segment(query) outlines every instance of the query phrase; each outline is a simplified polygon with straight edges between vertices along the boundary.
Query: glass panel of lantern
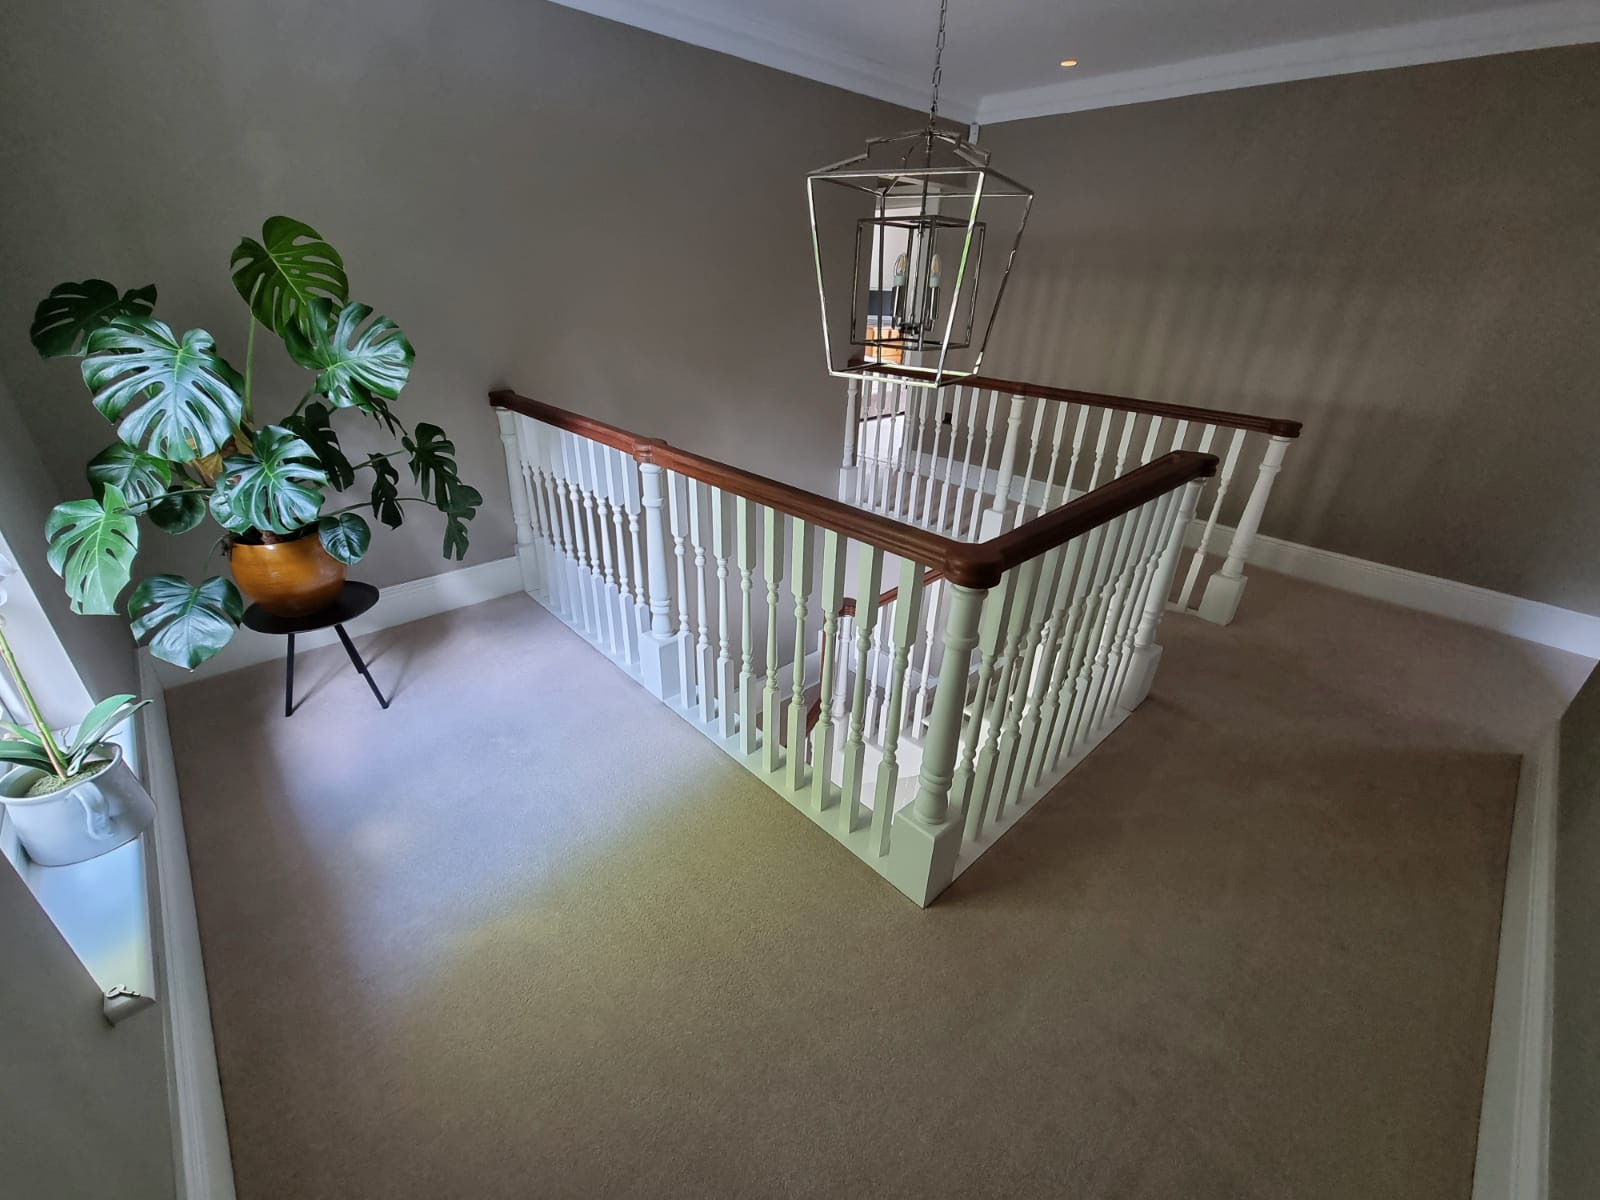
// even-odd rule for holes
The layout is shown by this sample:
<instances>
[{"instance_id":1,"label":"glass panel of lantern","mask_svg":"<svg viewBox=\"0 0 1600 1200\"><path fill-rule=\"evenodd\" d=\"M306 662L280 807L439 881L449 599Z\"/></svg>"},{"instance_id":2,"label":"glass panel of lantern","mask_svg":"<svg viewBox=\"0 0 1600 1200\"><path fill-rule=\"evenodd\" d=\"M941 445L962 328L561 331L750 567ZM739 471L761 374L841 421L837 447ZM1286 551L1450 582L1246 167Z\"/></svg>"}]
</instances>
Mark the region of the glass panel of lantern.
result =
<instances>
[{"instance_id":1,"label":"glass panel of lantern","mask_svg":"<svg viewBox=\"0 0 1600 1200\"><path fill-rule=\"evenodd\" d=\"M923 131L869 141L865 154L810 174L808 188L828 369L835 375L874 377L892 375L918 385L933 386L976 372L981 361L1032 199L1031 191L988 166L988 154L948 133Z\"/></svg>"}]
</instances>

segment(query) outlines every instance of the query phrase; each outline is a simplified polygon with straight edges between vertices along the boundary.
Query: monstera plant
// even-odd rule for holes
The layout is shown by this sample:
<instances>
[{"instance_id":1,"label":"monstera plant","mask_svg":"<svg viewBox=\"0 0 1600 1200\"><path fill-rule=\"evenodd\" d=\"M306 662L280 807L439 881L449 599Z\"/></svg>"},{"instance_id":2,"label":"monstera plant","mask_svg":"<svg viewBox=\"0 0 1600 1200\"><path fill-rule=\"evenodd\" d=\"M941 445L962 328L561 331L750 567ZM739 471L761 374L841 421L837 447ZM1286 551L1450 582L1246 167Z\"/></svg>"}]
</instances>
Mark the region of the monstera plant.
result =
<instances>
[{"instance_id":1,"label":"monstera plant","mask_svg":"<svg viewBox=\"0 0 1600 1200\"><path fill-rule=\"evenodd\" d=\"M313 228L279 215L265 222L260 240L245 237L231 254L232 283L250 310L242 375L218 351L212 334L200 328L178 333L154 316L155 286L124 291L101 279L58 285L38 306L30 333L42 357L81 357L81 373L96 409L116 427L117 440L88 462L91 497L59 505L47 519L48 556L78 613L115 614L123 598L136 637L162 659L191 670L226 646L243 616L244 602L234 581L219 573L194 582L171 573L148 576L128 590L145 526L172 536L190 531L210 517L224 531L218 541L250 597L275 611L296 612L292 596L281 610L247 581L245 557L253 557L249 579L283 576L279 567L256 569L253 558L278 551L278 564L312 555L338 573L332 591L342 585L344 566L361 560L372 536L363 509L391 528L403 523L406 503L423 502L444 514L443 556L461 559L468 546L467 526L483 499L459 478L453 445L442 429L424 422L409 430L391 408L409 378L415 352L396 322L351 299L343 258ZM268 422L258 414L251 381L258 327L279 337L293 362L310 373L309 386L287 414ZM346 410L370 420L397 449L347 458L333 423ZM417 494L402 496L397 458L405 459Z\"/></svg>"}]
</instances>

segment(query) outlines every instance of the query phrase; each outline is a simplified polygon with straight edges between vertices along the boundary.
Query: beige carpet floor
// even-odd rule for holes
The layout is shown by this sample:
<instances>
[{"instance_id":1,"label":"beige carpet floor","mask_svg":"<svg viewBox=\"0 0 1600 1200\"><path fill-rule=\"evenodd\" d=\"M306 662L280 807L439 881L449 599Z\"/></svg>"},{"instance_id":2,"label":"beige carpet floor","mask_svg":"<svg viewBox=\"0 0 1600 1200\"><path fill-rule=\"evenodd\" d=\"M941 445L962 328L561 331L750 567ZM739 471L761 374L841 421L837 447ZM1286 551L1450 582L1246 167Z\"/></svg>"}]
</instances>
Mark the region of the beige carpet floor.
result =
<instances>
[{"instance_id":1,"label":"beige carpet floor","mask_svg":"<svg viewBox=\"0 0 1600 1200\"><path fill-rule=\"evenodd\" d=\"M177 689L170 703L233 1155L241 1200L582 1197L856 1197L1463 1198L1469 1195L1516 756L1578 686L1586 660L1262 573L1231 630L1169 618L1163 671L1146 706L927 912L917 910L531 602L519 595L372 636L365 642L395 705L380 713L337 647L301 655L302 709L282 718L280 664L267 664Z\"/></svg>"}]
</instances>

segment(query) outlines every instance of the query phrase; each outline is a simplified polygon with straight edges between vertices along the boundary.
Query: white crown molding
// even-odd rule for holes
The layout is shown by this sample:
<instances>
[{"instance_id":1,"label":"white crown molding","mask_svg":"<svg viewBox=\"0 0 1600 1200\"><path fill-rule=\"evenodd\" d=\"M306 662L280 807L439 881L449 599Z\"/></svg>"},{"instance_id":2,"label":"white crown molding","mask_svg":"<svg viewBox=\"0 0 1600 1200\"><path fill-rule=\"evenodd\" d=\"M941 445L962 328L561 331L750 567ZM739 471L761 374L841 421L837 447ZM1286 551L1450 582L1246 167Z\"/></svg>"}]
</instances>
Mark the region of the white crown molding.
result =
<instances>
[{"instance_id":1,"label":"white crown molding","mask_svg":"<svg viewBox=\"0 0 1600 1200\"><path fill-rule=\"evenodd\" d=\"M1556 0L1550 3L1489 11L1468 16L1413 23L1352 34L1298 41L1246 51L1194 59L1162 66L1070 80L1046 86L985 95L978 104L978 123L986 124L1311 78L1416 65L1555 46L1600 41L1600 6L1593 0Z\"/></svg>"},{"instance_id":2,"label":"white crown molding","mask_svg":"<svg viewBox=\"0 0 1600 1200\"><path fill-rule=\"evenodd\" d=\"M919 111L927 109L929 84L925 77L894 73L892 69L849 48L846 44L810 37L778 24L755 19L731 5L698 0L693 11L659 0L552 0L558 4L681 41ZM974 98L941 90L941 112L958 122L973 122L979 106Z\"/></svg>"}]
</instances>

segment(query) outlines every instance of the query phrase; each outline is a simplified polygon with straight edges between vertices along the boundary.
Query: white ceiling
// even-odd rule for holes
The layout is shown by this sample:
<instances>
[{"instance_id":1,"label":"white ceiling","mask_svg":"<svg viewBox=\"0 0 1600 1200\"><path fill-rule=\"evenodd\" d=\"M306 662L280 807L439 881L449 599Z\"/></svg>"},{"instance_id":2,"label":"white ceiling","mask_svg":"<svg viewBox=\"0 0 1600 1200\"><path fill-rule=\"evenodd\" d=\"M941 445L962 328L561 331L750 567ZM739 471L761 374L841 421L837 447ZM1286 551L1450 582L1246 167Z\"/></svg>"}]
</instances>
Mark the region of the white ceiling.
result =
<instances>
[{"instance_id":1,"label":"white ceiling","mask_svg":"<svg viewBox=\"0 0 1600 1200\"><path fill-rule=\"evenodd\" d=\"M990 122L1287 80L1600 40L1600 0L950 0L941 110L958 120ZM555 0L574 8L914 108L927 107L938 0ZM1064 57L1081 62L1069 71L1057 66Z\"/></svg>"}]
</instances>

